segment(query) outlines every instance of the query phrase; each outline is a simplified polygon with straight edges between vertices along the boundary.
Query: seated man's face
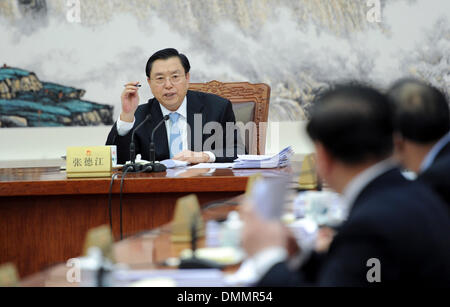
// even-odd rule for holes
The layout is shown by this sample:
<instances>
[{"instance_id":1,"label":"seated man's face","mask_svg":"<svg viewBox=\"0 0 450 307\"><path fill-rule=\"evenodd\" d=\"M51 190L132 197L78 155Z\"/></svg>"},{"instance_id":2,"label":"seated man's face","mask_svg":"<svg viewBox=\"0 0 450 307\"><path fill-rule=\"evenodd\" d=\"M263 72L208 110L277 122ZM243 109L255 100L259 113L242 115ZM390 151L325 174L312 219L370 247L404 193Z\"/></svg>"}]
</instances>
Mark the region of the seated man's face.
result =
<instances>
[{"instance_id":1,"label":"seated man's face","mask_svg":"<svg viewBox=\"0 0 450 307\"><path fill-rule=\"evenodd\" d=\"M155 97L164 107L171 111L175 111L178 109L187 93L190 78L189 73L186 74L179 58L177 57L173 57L165 60L156 60L153 64L148 82Z\"/></svg>"}]
</instances>

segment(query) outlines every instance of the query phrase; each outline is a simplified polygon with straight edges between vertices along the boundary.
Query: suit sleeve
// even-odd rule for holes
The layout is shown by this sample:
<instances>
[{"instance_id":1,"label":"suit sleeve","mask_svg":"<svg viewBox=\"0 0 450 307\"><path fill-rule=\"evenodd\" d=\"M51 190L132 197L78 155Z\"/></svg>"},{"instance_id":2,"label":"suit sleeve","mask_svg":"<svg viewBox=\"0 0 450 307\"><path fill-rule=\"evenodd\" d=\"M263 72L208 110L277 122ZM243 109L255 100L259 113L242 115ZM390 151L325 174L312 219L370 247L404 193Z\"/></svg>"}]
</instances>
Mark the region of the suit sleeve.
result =
<instances>
[{"instance_id":1,"label":"suit sleeve","mask_svg":"<svg viewBox=\"0 0 450 307\"><path fill-rule=\"evenodd\" d=\"M340 287L344 286L357 287L379 286L383 284L383 279L390 280L394 280L398 279L398 264L391 262L394 260L382 252L390 244L377 233L380 233L373 221L365 220L366 225L352 225L351 230L347 229L345 236L338 235L333 242L328 253L322 259L318 258L316 253L298 272L290 271L287 264L283 262L276 265L267 273L259 283L258 286L323 286ZM368 278L375 276L376 264L371 264L368 259L374 259L379 260L381 268L381 283L374 282L374 283L369 282Z\"/></svg>"},{"instance_id":2,"label":"suit sleeve","mask_svg":"<svg viewBox=\"0 0 450 307\"><path fill-rule=\"evenodd\" d=\"M325 260L325 254L320 254L313 252L307 261L297 270L291 270L288 266L287 262L282 262L275 264L257 284L257 286L264 287L284 287L309 286L313 286L317 283L318 273Z\"/></svg>"},{"instance_id":3,"label":"suit sleeve","mask_svg":"<svg viewBox=\"0 0 450 307\"><path fill-rule=\"evenodd\" d=\"M232 162L236 159L238 154L245 154L246 152L245 147L242 141L237 129L230 129L230 125L227 130L227 123L231 123L234 125L236 123L235 116L233 111L231 102L227 101L222 117L221 122L222 128L224 132L223 137L223 148L216 148L213 152L216 156L216 162L221 163Z\"/></svg>"},{"instance_id":4,"label":"suit sleeve","mask_svg":"<svg viewBox=\"0 0 450 307\"><path fill-rule=\"evenodd\" d=\"M383 255L381 245L386 244L376 237L368 237L356 236L347 240L338 245L321 268L316 285L321 286L331 286L364 287L382 285L383 283L370 283L368 277L375 277L376 267L368 260L373 259L379 260L381 268L385 270L380 270L381 280L385 279L390 280L398 278L391 275L398 275L397 265L391 263L392 260Z\"/></svg>"}]
</instances>

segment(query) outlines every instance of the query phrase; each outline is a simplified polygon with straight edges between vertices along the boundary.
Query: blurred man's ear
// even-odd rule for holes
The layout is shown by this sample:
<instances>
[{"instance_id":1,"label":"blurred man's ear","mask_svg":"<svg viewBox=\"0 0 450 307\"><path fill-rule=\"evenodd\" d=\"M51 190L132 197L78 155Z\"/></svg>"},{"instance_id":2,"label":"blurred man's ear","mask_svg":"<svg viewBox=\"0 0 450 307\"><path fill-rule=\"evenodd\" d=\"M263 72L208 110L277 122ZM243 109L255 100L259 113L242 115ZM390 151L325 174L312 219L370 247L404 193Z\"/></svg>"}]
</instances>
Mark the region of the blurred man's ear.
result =
<instances>
[{"instance_id":1,"label":"blurred man's ear","mask_svg":"<svg viewBox=\"0 0 450 307\"><path fill-rule=\"evenodd\" d=\"M323 145L323 144L319 142L315 142L314 145L316 150L317 158L317 171L320 177L326 181L328 181L332 172L334 163L334 159L332 157Z\"/></svg>"},{"instance_id":2,"label":"blurred man's ear","mask_svg":"<svg viewBox=\"0 0 450 307\"><path fill-rule=\"evenodd\" d=\"M393 156L395 160L401 163L404 163L405 147L405 141L401 134L397 133L394 133L393 136L394 147L394 151Z\"/></svg>"},{"instance_id":3,"label":"blurred man's ear","mask_svg":"<svg viewBox=\"0 0 450 307\"><path fill-rule=\"evenodd\" d=\"M397 133L394 133L393 136L394 146L395 150L403 151L404 149L404 139L401 134Z\"/></svg>"}]
</instances>

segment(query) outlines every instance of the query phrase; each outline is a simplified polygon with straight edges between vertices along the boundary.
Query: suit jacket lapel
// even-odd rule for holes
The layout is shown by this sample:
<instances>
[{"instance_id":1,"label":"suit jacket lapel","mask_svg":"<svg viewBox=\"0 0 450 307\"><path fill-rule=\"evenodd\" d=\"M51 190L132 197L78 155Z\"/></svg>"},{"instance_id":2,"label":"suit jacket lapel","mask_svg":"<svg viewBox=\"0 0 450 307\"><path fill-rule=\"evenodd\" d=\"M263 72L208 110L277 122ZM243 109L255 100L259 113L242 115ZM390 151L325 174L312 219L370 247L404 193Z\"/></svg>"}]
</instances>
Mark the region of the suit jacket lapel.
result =
<instances>
[{"instance_id":1,"label":"suit jacket lapel","mask_svg":"<svg viewBox=\"0 0 450 307\"><path fill-rule=\"evenodd\" d=\"M189 91L187 93L187 120L188 126L190 130L188 128L188 146L189 150L196 151L202 151L203 143L203 128L205 124L206 118L205 114L202 113L203 108L203 104L201 102L198 98L195 92ZM202 122L200 127L194 125L194 114L202 114ZM200 141L201 139L201 144L195 144L194 139L194 135L198 135Z\"/></svg>"}]
</instances>

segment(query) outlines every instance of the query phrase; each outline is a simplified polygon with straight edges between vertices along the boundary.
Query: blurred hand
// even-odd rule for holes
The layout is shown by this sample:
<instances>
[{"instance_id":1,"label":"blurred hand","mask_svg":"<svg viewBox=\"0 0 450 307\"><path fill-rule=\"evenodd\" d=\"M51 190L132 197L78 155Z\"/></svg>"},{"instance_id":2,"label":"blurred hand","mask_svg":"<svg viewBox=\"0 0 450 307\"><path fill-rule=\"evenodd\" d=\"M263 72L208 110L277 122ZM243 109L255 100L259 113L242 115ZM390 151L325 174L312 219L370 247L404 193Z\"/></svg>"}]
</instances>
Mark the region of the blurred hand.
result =
<instances>
[{"instance_id":1,"label":"blurred hand","mask_svg":"<svg viewBox=\"0 0 450 307\"><path fill-rule=\"evenodd\" d=\"M286 248L288 245L288 233L286 228L278 221L271 221L263 220L253 209L252 205L247 202L240 207L240 212L241 218L244 223L242 234L242 247L250 257L266 248L275 247L279 247Z\"/></svg>"},{"instance_id":2,"label":"blurred hand","mask_svg":"<svg viewBox=\"0 0 450 307\"><path fill-rule=\"evenodd\" d=\"M191 164L205 163L209 161L209 155L205 153L201 152L195 152L188 150L184 150L176 155L171 159L175 160L186 161Z\"/></svg>"},{"instance_id":3,"label":"blurred hand","mask_svg":"<svg viewBox=\"0 0 450 307\"><path fill-rule=\"evenodd\" d=\"M332 241L336 233L334 230L328 227L322 227L318 230L318 234L315 247L315 251L319 253L323 253L327 252Z\"/></svg>"},{"instance_id":4,"label":"blurred hand","mask_svg":"<svg viewBox=\"0 0 450 307\"><path fill-rule=\"evenodd\" d=\"M135 112L139 104L139 98L138 91L139 87L136 86L140 83L138 82L131 82L126 84L125 88L122 93L121 98L122 108L122 112L120 116L120 120L127 122L133 122Z\"/></svg>"}]
</instances>

